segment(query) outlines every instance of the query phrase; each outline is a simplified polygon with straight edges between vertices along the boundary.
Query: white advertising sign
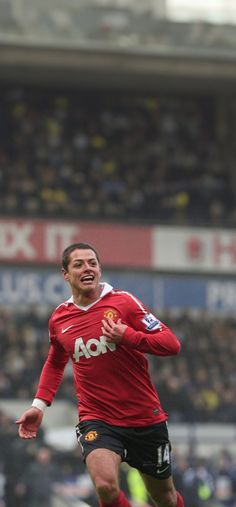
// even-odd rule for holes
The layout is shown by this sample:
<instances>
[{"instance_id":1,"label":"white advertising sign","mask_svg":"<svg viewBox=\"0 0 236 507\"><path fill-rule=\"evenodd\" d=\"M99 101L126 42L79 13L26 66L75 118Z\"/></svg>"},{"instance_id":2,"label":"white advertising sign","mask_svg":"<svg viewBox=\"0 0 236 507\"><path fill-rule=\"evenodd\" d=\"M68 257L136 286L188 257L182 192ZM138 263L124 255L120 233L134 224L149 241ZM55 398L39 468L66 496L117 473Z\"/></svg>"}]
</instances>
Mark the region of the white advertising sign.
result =
<instances>
[{"instance_id":1,"label":"white advertising sign","mask_svg":"<svg viewBox=\"0 0 236 507\"><path fill-rule=\"evenodd\" d=\"M236 232L230 230L198 228L168 227L156 227L154 232L153 251L153 268L169 271L205 272L210 273L236 273Z\"/></svg>"}]
</instances>

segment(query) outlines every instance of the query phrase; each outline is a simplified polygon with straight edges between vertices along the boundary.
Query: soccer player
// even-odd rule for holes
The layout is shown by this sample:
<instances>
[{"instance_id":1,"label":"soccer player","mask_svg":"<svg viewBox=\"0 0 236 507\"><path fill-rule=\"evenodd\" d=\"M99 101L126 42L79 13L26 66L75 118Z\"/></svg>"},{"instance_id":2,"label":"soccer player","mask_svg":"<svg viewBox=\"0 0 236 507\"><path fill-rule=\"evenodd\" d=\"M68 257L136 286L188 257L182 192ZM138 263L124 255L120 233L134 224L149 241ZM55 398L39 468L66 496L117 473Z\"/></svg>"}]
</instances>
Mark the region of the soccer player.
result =
<instances>
[{"instance_id":1,"label":"soccer player","mask_svg":"<svg viewBox=\"0 0 236 507\"><path fill-rule=\"evenodd\" d=\"M121 462L125 461L140 472L149 493L158 507L184 507L183 499L174 487L171 471L171 449L166 422L167 418L149 375L146 353L162 356L178 354L181 345L174 333L147 310L137 298L128 292L114 289L107 283L101 283L101 267L98 253L94 247L85 243L75 243L65 249L62 258L62 271L64 278L70 285L72 296L56 308L49 321L50 344L49 353L42 370L36 395L31 407L22 414L18 421L20 437L24 439L35 438L47 406L51 404L63 377L64 369L69 359L73 360L74 381L78 402L79 422L76 429L79 443L90 475L92 479L98 496L100 507L130 507L130 503L119 487L119 467Z\"/></svg>"}]
</instances>

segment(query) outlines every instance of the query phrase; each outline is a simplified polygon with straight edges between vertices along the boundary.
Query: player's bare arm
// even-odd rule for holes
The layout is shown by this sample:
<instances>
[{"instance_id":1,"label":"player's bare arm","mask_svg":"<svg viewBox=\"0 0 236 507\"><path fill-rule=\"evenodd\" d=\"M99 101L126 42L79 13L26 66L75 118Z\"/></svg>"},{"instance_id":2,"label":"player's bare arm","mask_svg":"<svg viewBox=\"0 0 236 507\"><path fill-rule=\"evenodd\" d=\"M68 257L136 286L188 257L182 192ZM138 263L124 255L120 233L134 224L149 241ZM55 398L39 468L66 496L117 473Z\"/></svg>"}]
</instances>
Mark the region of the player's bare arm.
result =
<instances>
[{"instance_id":1,"label":"player's bare arm","mask_svg":"<svg viewBox=\"0 0 236 507\"><path fill-rule=\"evenodd\" d=\"M121 341L125 331L127 329L127 325L123 324L119 318L117 322L114 322L112 319L108 317L107 319L103 319L102 322L102 332L105 337L106 337L108 343L109 342L119 344Z\"/></svg>"}]
</instances>

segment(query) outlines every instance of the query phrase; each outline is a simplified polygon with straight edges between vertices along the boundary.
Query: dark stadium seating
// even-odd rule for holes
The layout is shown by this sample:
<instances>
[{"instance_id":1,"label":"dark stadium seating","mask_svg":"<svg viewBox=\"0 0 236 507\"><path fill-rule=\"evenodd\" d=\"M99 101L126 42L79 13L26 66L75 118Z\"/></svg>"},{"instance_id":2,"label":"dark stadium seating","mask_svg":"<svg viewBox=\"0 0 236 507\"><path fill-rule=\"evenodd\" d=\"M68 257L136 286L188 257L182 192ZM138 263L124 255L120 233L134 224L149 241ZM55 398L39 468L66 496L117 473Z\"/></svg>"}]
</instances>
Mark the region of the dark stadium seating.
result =
<instances>
[{"instance_id":1,"label":"dark stadium seating","mask_svg":"<svg viewBox=\"0 0 236 507\"><path fill-rule=\"evenodd\" d=\"M227 135L227 121L234 110L231 105L222 112L222 99L215 97L185 95L131 95L116 93L57 91L29 89L2 89L1 90L0 163L0 214L7 216L69 217L140 222L145 221L168 224L221 226L234 226L236 218L233 172L234 145L233 136Z\"/></svg>"}]
</instances>

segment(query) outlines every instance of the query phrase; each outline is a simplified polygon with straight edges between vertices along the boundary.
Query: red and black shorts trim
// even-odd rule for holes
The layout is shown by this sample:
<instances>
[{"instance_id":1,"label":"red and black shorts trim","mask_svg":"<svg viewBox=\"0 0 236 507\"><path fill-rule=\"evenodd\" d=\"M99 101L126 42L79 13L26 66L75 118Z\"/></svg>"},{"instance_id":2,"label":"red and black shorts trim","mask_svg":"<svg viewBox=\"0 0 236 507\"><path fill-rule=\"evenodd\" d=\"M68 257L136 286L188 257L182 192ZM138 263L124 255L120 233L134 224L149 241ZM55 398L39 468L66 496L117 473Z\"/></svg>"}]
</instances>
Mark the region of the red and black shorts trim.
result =
<instances>
[{"instance_id":1,"label":"red and black shorts trim","mask_svg":"<svg viewBox=\"0 0 236 507\"><path fill-rule=\"evenodd\" d=\"M165 479L171 476L171 446L166 422L155 424L151 426L131 428L111 425L101 421L94 420L90 420L79 423L76 427L78 441L81 446L83 455L85 462L89 453L95 449L102 448L112 450L121 456L122 461L126 462L131 466L137 469L142 473L153 476L158 479Z\"/></svg>"}]
</instances>

